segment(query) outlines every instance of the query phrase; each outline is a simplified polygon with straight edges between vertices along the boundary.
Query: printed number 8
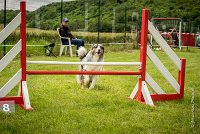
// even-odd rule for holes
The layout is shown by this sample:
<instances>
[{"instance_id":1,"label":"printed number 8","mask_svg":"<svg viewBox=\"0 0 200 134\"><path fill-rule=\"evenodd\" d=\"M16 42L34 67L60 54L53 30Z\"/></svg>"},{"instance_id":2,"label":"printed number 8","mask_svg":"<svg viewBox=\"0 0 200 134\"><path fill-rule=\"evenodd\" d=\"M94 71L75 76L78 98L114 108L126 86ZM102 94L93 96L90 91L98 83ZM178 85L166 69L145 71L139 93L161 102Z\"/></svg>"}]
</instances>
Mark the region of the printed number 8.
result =
<instances>
[{"instance_id":1,"label":"printed number 8","mask_svg":"<svg viewBox=\"0 0 200 134\"><path fill-rule=\"evenodd\" d=\"M3 104L3 111L8 112L10 111L9 104Z\"/></svg>"}]
</instances>

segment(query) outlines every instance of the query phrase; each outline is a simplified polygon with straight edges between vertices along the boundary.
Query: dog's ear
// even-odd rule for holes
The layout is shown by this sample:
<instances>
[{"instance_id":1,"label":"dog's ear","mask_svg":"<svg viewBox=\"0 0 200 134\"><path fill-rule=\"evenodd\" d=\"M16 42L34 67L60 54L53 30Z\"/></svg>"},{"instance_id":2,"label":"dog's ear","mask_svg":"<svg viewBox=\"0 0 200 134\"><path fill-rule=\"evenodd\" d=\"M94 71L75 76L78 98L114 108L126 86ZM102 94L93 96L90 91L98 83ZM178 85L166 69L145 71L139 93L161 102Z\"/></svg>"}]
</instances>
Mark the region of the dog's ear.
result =
<instances>
[{"instance_id":1,"label":"dog's ear","mask_svg":"<svg viewBox=\"0 0 200 134\"><path fill-rule=\"evenodd\" d=\"M96 44L92 44L92 45L91 49L96 48L97 48L98 45Z\"/></svg>"},{"instance_id":2,"label":"dog's ear","mask_svg":"<svg viewBox=\"0 0 200 134\"><path fill-rule=\"evenodd\" d=\"M99 44L101 49L103 50L104 53L104 48L103 44Z\"/></svg>"},{"instance_id":3,"label":"dog's ear","mask_svg":"<svg viewBox=\"0 0 200 134\"><path fill-rule=\"evenodd\" d=\"M102 51L99 58L99 61L103 62L104 60L104 47L100 48L102 49Z\"/></svg>"},{"instance_id":4,"label":"dog's ear","mask_svg":"<svg viewBox=\"0 0 200 134\"><path fill-rule=\"evenodd\" d=\"M91 51L93 48L94 44L91 45Z\"/></svg>"},{"instance_id":5,"label":"dog's ear","mask_svg":"<svg viewBox=\"0 0 200 134\"><path fill-rule=\"evenodd\" d=\"M91 47L90 52L91 50L93 56L94 52L95 44L92 44Z\"/></svg>"},{"instance_id":6,"label":"dog's ear","mask_svg":"<svg viewBox=\"0 0 200 134\"><path fill-rule=\"evenodd\" d=\"M94 56L95 53L95 49L99 46L96 44L92 44L91 51Z\"/></svg>"}]
</instances>

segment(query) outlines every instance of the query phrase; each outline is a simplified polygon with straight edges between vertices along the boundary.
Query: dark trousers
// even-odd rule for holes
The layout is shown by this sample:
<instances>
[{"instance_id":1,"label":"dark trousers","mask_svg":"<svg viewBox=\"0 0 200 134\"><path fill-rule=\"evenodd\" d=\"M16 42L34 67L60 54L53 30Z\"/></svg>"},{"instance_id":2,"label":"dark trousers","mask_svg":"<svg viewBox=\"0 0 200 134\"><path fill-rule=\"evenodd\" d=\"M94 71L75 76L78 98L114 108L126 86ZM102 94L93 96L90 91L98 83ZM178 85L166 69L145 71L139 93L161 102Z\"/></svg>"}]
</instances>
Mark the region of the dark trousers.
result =
<instances>
[{"instance_id":1,"label":"dark trousers","mask_svg":"<svg viewBox=\"0 0 200 134\"><path fill-rule=\"evenodd\" d=\"M84 46L84 41L81 39L73 39L71 40L71 44L72 44L76 45L76 49L78 50L80 46ZM68 40L64 40L63 43L64 45L68 45Z\"/></svg>"}]
</instances>

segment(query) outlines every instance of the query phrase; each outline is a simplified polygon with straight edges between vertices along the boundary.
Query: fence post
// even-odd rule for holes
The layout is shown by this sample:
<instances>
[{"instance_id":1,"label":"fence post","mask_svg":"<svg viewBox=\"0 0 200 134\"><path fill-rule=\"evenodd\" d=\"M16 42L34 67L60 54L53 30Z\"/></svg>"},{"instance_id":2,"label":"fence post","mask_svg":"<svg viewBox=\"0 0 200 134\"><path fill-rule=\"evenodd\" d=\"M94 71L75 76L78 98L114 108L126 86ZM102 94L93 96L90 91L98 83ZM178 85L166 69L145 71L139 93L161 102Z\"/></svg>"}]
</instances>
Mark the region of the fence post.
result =
<instances>
[{"instance_id":1,"label":"fence post","mask_svg":"<svg viewBox=\"0 0 200 134\"><path fill-rule=\"evenodd\" d=\"M21 19L20 32L21 46L22 46L21 49L21 61L22 77L21 84L22 86L22 81L26 81L26 5L25 1L21 1L20 3ZM21 96L22 94L22 89L20 94Z\"/></svg>"},{"instance_id":2,"label":"fence post","mask_svg":"<svg viewBox=\"0 0 200 134\"><path fill-rule=\"evenodd\" d=\"M145 81L146 71L146 60L147 46L147 42L148 26L148 18L149 10L145 9L143 9L142 12L142 22L141 35L141 39L140 54L141 69L140 67L141 75L140 79L139 77L138 93L138 101L144 101L142 93L142 81Z\"/></svg>"},{"instance_id":3,"label":"fence post","mask_svg":"<svg viewBox=\"0 0 200 134\"><path fill-rule=\"evenodd\" d=\"M185 74L186 63L186 59L181 58L180 61L181 59L181 70L179 70L178 81L178 82L180 86L180 97L183 98L184 96L184 88Z\"/></svg>"}]
</instances>

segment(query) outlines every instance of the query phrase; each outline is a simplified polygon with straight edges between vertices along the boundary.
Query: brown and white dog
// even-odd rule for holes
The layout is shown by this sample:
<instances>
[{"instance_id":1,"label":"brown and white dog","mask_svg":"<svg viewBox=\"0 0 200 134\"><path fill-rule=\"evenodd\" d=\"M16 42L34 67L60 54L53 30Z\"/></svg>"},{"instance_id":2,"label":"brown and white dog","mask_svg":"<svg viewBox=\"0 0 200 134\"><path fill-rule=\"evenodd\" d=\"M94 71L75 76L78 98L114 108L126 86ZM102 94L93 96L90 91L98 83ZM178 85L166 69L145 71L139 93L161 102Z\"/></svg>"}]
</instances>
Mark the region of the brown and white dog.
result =
<instances>
[{"instance_id":1,"label":"brown and white dog","mask_svg":"<svg viewBox=\"0 0 200 134\"><path fill-rule=\"evenodd\" d=\"M87 50L83 47L80 47L78 51L77 52L81 62L104 62L104 48L102 44L93 44L90 51L87 54ZM95 87L97 79L98 79L98 75L77 75L77 82L82 85L81 86L83 89L84 87L87 88L91 89ZM80 70L89 71L101 71L103 67L104 66L90 65L80 65Z\"/></svg>"}]
</instances>

